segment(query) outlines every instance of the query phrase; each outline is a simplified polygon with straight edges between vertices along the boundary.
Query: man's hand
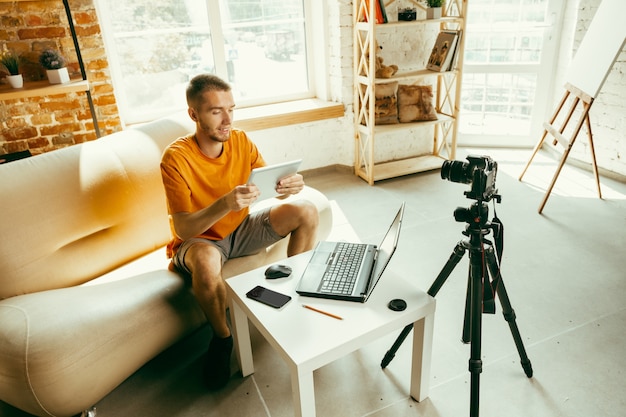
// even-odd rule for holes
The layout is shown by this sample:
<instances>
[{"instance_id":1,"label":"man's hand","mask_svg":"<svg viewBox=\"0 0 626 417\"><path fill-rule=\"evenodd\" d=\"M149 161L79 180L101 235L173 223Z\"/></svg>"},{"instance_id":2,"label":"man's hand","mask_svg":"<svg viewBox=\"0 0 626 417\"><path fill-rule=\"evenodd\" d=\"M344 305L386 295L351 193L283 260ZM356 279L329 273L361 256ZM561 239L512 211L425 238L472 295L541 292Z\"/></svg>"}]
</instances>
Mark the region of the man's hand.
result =
<instances>
[{"instance_id":1,"label":"man's hand","mask_svg":"<svg viewBox=\"0 0 626 417\"><path fill-rule=\"evenodd\" d=\"M239 185L209 206L206 207L193 213L183 212L176 213L172 215L175 231L178 237L183 240L196 236L213 226L217 222L231 211L238 211L250 206L258 197L261 194L256 185Z\"/></svg>"},{"instance_id":2,"label":"man's hand","mask_svg":"<svg viewBox=\"0 0 626 417\"><path fill-rule=\"evenodd\" d=\"M276 187L276 192L281 195L293 195L298 193L303 190L305 184L303 178L301 174L295 174L288 177L281 179L278 183Z\"/></svg>"},{"instance_id":3,"label":"man's hand","mask_svg":"<svg viewBox=\"0 0 626 417\"><path fill-rule=\"evenodd\" d=\"M260 192L257 186L253 184L247 185L241 185L234 188L226 197L226 201L229 209L233 211L238 211L250 206L251 204L255 202L260 194Z\"/></svg>"}]
</instances>

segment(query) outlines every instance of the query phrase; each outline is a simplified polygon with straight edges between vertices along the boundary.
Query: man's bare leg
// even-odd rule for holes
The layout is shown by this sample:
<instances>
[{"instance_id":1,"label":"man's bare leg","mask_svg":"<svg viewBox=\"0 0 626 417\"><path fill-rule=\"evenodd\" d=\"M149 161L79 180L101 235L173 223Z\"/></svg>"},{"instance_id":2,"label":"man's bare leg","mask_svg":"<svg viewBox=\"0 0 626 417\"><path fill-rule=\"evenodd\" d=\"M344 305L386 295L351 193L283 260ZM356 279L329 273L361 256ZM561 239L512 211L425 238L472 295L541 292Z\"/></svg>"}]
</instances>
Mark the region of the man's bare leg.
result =
<instances>
[{"instance_id":1,"label":"man's bare leg","mask_svg":"<svg viewBox=\"0 0 626 417\"><path fill-rule=\"evenodd\" d=\"M317 230L319 223L319 214L315 205L305 200L301 200L290 204L285 204L273 207L270 213L270 221L274 229L279 235L284 236L291 234L287 252L288 256L293 256L306 251L313 249L317 239Z\"/></svg>"},{"instance_id":2,"label":"man's bare leg","mask_svg":"<svg viewBox=\"0 0 626 417\"><path fill-rule=\"evenodd\" d=\"M192 273L192 285L195 296L206 315L209 322L213 329L214 336L208 348L207 361L204 370L205 381L211 390L216 390L224 387L230 378L230 358L232 350L233 342L226 318L227 296L226 286L221 274L222 265L220 252L217 248L209 244L197 243L190 247L185 256L185 263Z\"/></svg>"}]
</instances>

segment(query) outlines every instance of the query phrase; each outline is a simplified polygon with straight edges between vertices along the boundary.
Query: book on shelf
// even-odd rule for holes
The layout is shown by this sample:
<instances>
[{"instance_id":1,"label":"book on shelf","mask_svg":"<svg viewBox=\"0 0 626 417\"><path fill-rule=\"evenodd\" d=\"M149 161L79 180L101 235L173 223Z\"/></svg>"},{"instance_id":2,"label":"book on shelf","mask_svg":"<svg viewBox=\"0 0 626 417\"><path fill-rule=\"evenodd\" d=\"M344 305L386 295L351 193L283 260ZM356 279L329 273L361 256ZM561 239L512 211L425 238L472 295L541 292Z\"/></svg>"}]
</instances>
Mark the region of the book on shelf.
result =
<instances>
[{"instance_id":1,"label":"book on shelf","mask_svg":"<svg viewBox=\"0 0 626 417\"><path fill-rule=\"evenodd\" d=\"M441 72L450 70L453 66L459 39L461 34L459 30L442 30L437 37L427 64L427 69L434 71Z\"/></svg>"},{"instance_id":2,"label":"book on shelf","mask_svg":"<svg viewBox=\"0 0 626 417\"><path fill-rule=\"evenodd\" d=\"M375 3L374 7L375 11L375 22L378 24L386 23L385 16L384 18L382 6L383 7L385 6L382 4L382 0L373 0ZM365 14L365 21L368 21L367 17L369 13L370 7L370 0L366 0L365 3L367 10Z\"/></svg>"},{"instance_id":3,"label":"book on shelf","mask_svg":"<svg viewBox=\"0 0 626 417\"><path fill-rule=\"evenodd\" d=\"M383 23L388 23L388 19L384 2L384 0L378 0L382 15L383 21Z\"/></svg>"},{"instance_id":4,"label":"book on shelf","mask_svg":"<svg viewBox=\"0 0 626 417\"><path fill-rule=\"evenodd\" d=\"M457 37L456 42L454 48L453 55L450 64L449 68L446 70L451 71L455 69L456 69L459 52L459 45L461 45L461 39L463 35L462 30L457 30Z\"/></svg>"}]
</instances>

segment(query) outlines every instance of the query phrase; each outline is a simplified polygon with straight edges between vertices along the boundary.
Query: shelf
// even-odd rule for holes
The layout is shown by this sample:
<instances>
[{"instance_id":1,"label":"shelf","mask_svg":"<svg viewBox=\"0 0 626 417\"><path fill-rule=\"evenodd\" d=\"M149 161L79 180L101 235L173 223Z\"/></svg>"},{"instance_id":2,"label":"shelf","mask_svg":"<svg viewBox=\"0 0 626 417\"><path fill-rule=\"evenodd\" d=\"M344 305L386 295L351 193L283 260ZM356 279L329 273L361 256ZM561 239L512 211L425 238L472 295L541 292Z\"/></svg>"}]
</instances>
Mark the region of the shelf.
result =
<instances>
[{"instance_id":1,"label":"shelf","mask_svg":"<svg viewBox=\"0 0 626 417\"><path fill-rule=\"evenodd\" d=\"M446 159L438 156L425 155L387 162L374 164L374 170L373 181L378 181L416 173L440 169ZM357 167L357 175L366 180L369 179L363 167Z\"/></svg>"},{"instance_id":2,"label":"shelf","mask_svg":"<svg viewBox=\"0 0 626 417\"><path fill-rule=\"evenodd\" d=\"M444 114L437 114L438 120L420 121L405 123L401 123L377 125L374 126L376 136L377 135L382 135L395 133L401 130L409 130L426 126L439 124L449 122L456 120L452 117ZM365 135L369 134L369 126L358 125L358 130Z\"/></svg>"},{"instance_id":3,"label":"shelf","mask_svg":"<svg viewBox=\"0 0 626 417\"><path fill-rule=\"evenodd\" d=\"M438 24L460 23L464 20L459 17L452 16L450 17L444 17L436 19L421 19L410 21L397 21L379 24L375 25L377 30L381 29L383 30L387 28L389 29L408 28L420 25L437 23ZM368 22L358 22L356 25L356 29L364 31L369 30L370 26Z\"/></svg>"},{"instance_id":4,"label":"shelf","mask_svg":"<svg viewBox=\"0 0 626 417\"><path fill-rule=\"evenodd\" d=\"M389 78L374 78L374 84L383 84L395 82L406 81L433 76L438 76L450 74L457 74L459 71L456 69L449 71L445 71L439 72L426 69L419 69L421 70L405 71L399 71L393 76ZM361 75L357 77L357 82L367 85L370 83L370 79L367 76Z\"/></svg>"},{"instance_id":5,"label":"shelf","mask_svg":"<svg viewBox=\"0 0 626 417\"><path fill-rule=\"evenodd\" d=\"M72 92L89 91L89 83L85 80L78 79L62 84L51 84L46 80L34 82L25 82L23 88L16 89L9 86L8 84L4 85L0 85L0 100L7 100L50 95L59 94L66 94Z\"/></svg>"}]
</instances>

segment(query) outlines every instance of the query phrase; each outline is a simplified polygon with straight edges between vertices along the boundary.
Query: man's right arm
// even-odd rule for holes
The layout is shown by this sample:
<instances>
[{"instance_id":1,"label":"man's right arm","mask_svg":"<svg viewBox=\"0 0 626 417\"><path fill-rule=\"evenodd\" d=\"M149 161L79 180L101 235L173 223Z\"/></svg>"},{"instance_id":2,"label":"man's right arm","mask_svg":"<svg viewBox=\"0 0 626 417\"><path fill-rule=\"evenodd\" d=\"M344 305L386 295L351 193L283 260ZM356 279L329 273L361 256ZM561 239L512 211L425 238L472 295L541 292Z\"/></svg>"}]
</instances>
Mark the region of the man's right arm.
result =
<instances>
[{"instance_id":1,"label":"man's right arm","mask_svg":"<svg viewBox=\"0 0 626 417\"><path fill-rule=\"evenodd\" d=\"M217 200L212 204L202 209L192 213L186 212L179 212L172 215L173 224L176 234L182 241L199 235L210 228L228 213L232 211L238 211L250 206L259 197L259 189L254 185L241 185L236 187L230 192Z\"/></svg>"}]
</instances>

